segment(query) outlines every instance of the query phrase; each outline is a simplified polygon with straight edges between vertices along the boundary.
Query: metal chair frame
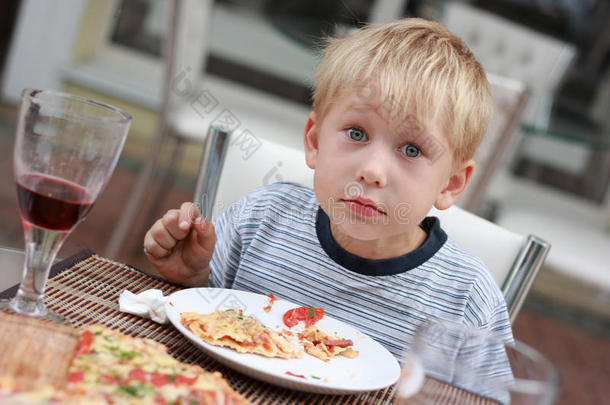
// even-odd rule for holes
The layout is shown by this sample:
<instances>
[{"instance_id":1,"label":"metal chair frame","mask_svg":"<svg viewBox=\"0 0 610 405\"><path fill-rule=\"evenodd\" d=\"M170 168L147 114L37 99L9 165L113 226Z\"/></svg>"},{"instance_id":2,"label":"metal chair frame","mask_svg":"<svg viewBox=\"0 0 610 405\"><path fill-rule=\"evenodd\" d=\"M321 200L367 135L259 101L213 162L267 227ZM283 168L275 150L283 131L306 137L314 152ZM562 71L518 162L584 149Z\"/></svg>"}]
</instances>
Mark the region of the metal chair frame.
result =
<instances>
[{"instance_id":1,"label":"metal chair frame","mask_svg":"<svg viewBox=\"0 0 610 405\"><path fill-rule=\"evenodd\" d=\"M536 278L540 271L550 249L550 244L537 236L529 235L521 249L504 282L501 288L506 302L511 324L515 320Z\"/></svg>"}]
</instances>

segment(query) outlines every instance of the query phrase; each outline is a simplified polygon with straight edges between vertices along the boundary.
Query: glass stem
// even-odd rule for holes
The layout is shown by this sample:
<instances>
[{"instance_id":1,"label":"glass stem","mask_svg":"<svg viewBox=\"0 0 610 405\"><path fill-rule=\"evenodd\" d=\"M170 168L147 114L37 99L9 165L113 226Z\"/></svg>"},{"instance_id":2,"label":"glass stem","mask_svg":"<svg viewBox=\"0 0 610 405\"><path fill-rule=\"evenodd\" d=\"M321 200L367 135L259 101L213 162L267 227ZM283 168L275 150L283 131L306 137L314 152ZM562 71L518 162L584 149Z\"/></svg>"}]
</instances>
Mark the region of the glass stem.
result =
<instances>
[{"instance_id":1,"label":"glass stem","mask_svg":"<svg viewBox=\"0 0 610 405\"><path fill-rule=\"evenodd\" d=\"M51 266L69 231L53 231L38 227L24 221L23 225L25 234L25 260L23 274L23 278L16 296L11 300L11 304L12 309L19 313L32 316L43 316L47 314L47 310L44 301L44 290Z\"/></svg>"}]
</instances>

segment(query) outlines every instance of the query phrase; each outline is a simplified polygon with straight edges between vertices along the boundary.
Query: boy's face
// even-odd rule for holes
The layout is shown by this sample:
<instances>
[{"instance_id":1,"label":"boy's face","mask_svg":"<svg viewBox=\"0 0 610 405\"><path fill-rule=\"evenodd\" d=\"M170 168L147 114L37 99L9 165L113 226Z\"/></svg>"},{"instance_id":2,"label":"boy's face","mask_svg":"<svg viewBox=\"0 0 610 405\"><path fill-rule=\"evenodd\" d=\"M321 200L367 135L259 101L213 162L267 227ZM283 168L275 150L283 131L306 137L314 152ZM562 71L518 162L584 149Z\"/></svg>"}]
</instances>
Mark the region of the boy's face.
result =
<instances>
[{"instance_id":1,"label":"boy's face","mask_svg":"<svg viewBox=\"0 0 610 405\"><path fill-rule=\"evenodd\" d=\"M371 102L354 93L342 98L329 109L323 120L318 120L315 113L311 112L305 131L305 144L307 164L315 170L314 187L319 204L329 216L334 238L346 249L358 254L345 246L351 242L375 242L379 256L384 256L385 246L404 247L412 243L421 243L421 230L418 226L433 205L440 209L448 208L463 191L474 166L472 161L466 162L456 170L453 166L452 152L440 126L433 122L417 122L411 117L390 118L388 112L380 101ZM387 254L401 254L389 250Z\"/></svg>"}]
</instances>

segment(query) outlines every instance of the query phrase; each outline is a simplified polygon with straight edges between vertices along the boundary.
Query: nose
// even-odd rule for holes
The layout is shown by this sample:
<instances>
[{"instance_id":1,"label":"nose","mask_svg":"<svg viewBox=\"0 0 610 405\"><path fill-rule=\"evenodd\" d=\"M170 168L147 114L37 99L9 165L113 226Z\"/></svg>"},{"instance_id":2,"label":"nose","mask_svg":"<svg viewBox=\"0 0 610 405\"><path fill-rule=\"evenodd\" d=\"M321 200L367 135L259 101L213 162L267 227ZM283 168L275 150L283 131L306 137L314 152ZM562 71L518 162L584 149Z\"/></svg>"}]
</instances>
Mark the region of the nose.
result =
<instances>
[{"instance_id":1,"label":"nose","mask_svg":"<svg viewBox=\"0 0 610 405\"><path fill-rule=\"evenodd\" d=\"M361 161L358 168L357 175L357 180L365 183L371 185L381 188L387 186L387 179L388 175L387 171L387 167L389 160L389 156L385 156L378 150L371 153L368 153Z\"/></svg>"}]
</instances>

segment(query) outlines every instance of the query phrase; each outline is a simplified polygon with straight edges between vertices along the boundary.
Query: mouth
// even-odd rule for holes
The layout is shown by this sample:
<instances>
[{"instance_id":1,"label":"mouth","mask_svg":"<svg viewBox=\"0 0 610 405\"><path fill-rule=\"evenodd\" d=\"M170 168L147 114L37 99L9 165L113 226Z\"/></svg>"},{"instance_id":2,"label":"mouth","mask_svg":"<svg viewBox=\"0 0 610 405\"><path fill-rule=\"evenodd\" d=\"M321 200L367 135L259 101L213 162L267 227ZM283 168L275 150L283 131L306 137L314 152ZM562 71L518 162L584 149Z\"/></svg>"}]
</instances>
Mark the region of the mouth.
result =
<instances>
[{"instance_id":1,"label":"mouth","mask_svg":"<svg viewBox=\"0 0 610 405\"><path fill-rule=\"evenodd\" d=\"M342 199L341 201L352 211L364 216L372 217L373 216L385 216L388 214L378 206L373 200L363 197L359 197L355 199Z\"/></svg>"}]
</instances>

